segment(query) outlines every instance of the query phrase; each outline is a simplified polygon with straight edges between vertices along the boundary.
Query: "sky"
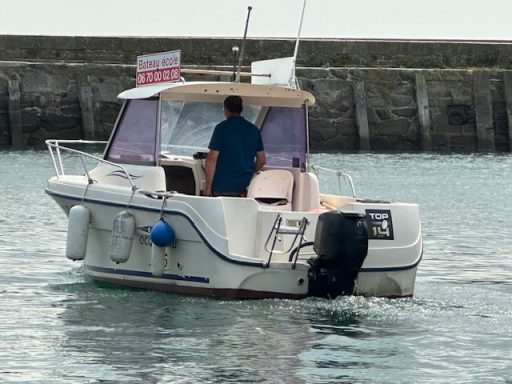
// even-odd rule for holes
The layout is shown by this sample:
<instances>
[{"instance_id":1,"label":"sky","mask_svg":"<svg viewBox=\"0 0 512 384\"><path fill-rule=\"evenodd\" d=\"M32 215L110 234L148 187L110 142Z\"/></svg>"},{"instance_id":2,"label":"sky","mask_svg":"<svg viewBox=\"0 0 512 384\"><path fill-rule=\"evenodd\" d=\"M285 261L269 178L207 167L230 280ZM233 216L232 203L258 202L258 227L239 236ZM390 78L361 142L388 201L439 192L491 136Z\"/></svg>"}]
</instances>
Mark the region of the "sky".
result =
<instances>
[{"instance_id":1,"label":"sky","mask_svg":"<svg viewBox=\"0 0 512 384\"><path fill-rule=\"evenodd\" d=\"M243 37L248 6L252 6L248 31L248 38L264 37L269 38L296 37L298 32L303 0L131 0L2 0L0 34L21 35L114 36L171 36ZM350 38L359 39L388 38L399 39L512 40L512 24L509 19L512 12L512 0L307 0L301 36L305 38Z\"/></svg>"}]
</instances>

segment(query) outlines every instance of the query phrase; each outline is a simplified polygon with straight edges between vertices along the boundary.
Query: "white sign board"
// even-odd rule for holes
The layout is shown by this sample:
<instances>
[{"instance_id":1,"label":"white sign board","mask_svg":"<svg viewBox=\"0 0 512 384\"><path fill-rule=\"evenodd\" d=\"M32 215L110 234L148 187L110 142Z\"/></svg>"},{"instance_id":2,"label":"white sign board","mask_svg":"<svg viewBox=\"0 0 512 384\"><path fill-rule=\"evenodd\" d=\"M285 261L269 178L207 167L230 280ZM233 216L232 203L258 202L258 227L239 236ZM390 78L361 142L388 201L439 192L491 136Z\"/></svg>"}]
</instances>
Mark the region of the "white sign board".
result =
<instances>
[{"instance_id":1,"label":"white sign board","mask_svg":"<svg viewBox=\"0 0 512 384\"><path fill-rule=\"evenodd\" d=\"M271 84L285 86L291 86L290 83L294 76L294 69L295 61L293 57L282 58L274 59L252 62L251 69L251 73L261 75L259 76L252 76L251 82L254 84L260 84L267 85Z\"/></svg>"},{"instance_id":2,"label":"white sign board","mask_svg":"<svg viewBox=\"0 0 512 384\"><path fill-rule=\"evenodd\" d=\"M137 57L136 74L136 86L139 86L158 83L174 82L180 80L180 69L181 53L180 49L175 51L172 51L139 56Z\"/></svg>"}]
</instances>

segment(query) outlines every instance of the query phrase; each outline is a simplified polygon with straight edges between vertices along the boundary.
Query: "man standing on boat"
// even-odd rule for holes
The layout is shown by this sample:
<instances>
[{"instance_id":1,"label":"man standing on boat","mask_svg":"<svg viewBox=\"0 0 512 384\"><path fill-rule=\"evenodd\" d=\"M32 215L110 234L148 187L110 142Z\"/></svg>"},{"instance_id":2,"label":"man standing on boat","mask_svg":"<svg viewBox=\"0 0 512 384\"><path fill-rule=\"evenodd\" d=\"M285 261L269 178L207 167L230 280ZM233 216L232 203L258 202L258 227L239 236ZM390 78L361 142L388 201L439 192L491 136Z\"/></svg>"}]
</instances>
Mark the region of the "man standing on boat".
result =
<instances>
[{"instance_id":1,"label":"man standing on boat","mask_svg":"<svg viewBox=\"0 0 512 384\"><path fill-rule=\"evenodd\" d=\"M206 158L205 167L206 184L203 192L204 196L244 196L254 172L258 171L266 162L265 154L260 132L256 126L241 116L242 108L242 99L238 96L228 96L224 101L224 115L226 119L215 127L209 146L210 150Z\"/></svg>"}]
</instances>

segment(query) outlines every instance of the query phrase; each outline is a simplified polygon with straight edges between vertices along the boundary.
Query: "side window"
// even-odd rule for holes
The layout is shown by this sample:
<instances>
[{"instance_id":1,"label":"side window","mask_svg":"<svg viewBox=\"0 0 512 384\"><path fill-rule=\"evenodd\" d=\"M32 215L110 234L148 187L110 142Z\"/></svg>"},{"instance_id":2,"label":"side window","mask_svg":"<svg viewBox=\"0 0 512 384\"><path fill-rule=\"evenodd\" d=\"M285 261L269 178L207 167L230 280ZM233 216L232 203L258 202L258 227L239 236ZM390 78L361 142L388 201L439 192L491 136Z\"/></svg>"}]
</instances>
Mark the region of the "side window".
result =
<instances>
[{"instance_id":1,"label":"side window","mask_svg":"<svg viewBox=\"0 0 512 384\"><path fill-rule=\"evenodd\" d=\"M156 138L158 107L158 99L138 99L136 100L127 100L124 106L122 115L116 127L110 144L106 151L105 159L112 162L155 165Z\"/></svg>"},{"instance_id":2,"label":"side window","mask_svg":"<svg viewBox=\"0 0 512 384\"><path fill-rule=\"evenodd\" d=\"M261 132L267 159L266 165L271 166L279 166L299 168L304 171L307 167L306 160L306 154L308 150L307 141L306 111L304 106L301 108L277 107L270 107L261 127Z\"/></svg>"}]
</instances>

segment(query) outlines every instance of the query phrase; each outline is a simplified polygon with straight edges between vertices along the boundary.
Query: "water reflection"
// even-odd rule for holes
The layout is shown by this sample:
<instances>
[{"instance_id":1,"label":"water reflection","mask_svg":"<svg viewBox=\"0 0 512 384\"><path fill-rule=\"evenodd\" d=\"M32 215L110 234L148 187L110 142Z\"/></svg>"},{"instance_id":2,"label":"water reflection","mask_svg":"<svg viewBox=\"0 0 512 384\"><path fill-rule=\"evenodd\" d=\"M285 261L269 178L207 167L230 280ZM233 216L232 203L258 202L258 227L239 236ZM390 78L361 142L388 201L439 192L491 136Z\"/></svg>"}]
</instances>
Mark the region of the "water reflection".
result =
<instances>
[{"instance_id":1,"label":"water reflection","mask_svg":"<svg viewBox=\"0 0 512 384\"><path fill-rule=\"evenodd\" d=\"M289 382L289 375L298 365L297 354L307 343L312 334L307 332L307 324L282 318L283 314L272 312L264 302L225 301L177 296L146 291L137 291L95 287L91 284L88 290L78 287L72 298L62 303L64 307L61 317L66 338L61 345L66 354L74 355L83 362L110 372L121 372L125 375L142 378L151 382L162 382L190 378L203 382L255 382L268 380ZM74 290L73 286L65 286L66 290ZM293 382L301 382L298 378Z\"/></svg>"},{"instance_id":2,"label":"water reflection","mask_svg":"<svg viewBox=\"0 0 512 384\"><path fill-rule=\"evenodd\" d=\"M276 300L246 301L195 298L145 291L98 286L88 281L82 284L58 285L52 289L66 292L66 299L61 302L63 309L59 316L65 337L61 344L62 353L93 368L104 375L113 375L119 380L134 378L148 382L164 382L179 379L206 382L311 382L311 377L323 378L331 382L358 376L346 375L353 369L378 369L392 359L412 353L397 348L396 337L415 337L424 330L397 315L399 311L417 305L413 300L368 300L361 298L341 298L335 301L312 299L297 301ZM343 369L343 376L336 369Z\"/></svg>"}]
</instances>

